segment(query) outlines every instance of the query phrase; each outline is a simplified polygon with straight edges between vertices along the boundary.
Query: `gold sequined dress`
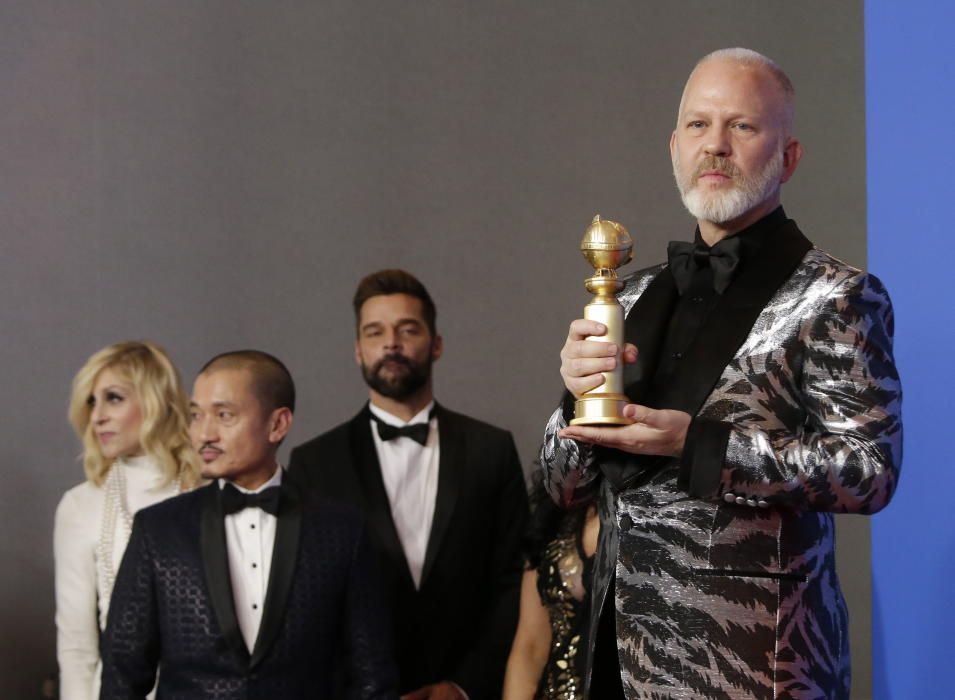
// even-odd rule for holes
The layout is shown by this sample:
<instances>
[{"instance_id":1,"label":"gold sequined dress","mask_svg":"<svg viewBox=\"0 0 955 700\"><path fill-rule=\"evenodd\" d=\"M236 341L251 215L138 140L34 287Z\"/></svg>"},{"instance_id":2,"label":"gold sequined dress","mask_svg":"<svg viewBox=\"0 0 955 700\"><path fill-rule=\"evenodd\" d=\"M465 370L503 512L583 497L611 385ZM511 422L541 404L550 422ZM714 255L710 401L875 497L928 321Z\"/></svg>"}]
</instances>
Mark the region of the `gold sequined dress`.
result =
<instances>
[{"instance_id":1,"label":"gold sequined dress","mask_svg":"<svg viewBox=\"0 0 955 700\"><path fill-rule=\"evenodd\" d=\"M542 602L548 611L552 632L551 650L535 696L535 700L583 700L583 668L590 595L585 584L589 582L593 557L585 557L582 548L580 534L576 532L559 532L558 537L546 545L538 570L538 588Z\"/></svg>"}]
</instances>

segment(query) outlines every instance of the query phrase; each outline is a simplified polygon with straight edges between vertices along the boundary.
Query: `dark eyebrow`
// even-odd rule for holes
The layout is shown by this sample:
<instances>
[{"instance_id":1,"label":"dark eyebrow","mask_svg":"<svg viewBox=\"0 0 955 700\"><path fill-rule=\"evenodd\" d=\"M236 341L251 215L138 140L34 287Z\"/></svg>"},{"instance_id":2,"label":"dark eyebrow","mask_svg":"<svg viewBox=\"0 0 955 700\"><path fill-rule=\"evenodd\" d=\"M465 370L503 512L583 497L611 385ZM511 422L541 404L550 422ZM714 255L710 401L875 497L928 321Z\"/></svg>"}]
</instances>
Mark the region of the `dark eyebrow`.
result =
<instances>
[{"instance_id":1,"label":"dark eyebrow","mask_svg":"<svg viewBox=\"0 0 955 700\"><path fill-rule=\"evenodd\" d=\"M213 402L212 407L215 408L231 408L237 406L232 402L224 401ZM200 405L194 400L190 400L189 405L190 408L194 408L201 409Z\"/></svg>"}]
</instances>

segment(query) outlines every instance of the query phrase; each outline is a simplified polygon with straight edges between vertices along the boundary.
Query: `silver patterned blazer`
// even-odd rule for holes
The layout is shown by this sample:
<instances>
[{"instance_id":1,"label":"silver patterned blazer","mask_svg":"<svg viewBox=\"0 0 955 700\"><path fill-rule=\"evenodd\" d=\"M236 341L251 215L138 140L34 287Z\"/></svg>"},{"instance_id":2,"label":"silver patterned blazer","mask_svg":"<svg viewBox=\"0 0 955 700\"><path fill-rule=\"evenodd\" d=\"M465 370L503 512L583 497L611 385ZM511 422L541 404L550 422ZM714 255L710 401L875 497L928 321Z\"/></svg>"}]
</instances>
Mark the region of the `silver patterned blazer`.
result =
<instances>
[{"instance_id":1,"label":"silver patterned blazer","mask_svg":"<svg viewBox=\"0 0 955 700\"><path fill-rule=\"evenodd\" d=\"M888 294L878 279L851 267L816 248L784 217L759 265L745 267L722 296L687 354L688 365L661 405L683 409L694 416L683 457L640 459L558 438L557 432L567 424L569 400L548 421L540 460L550 496L564 505L597 496L601 521L589 639L593 640L609 583L614 576L618 656L624 690L629 699L769 699L848 698L850 681L847 611L835 569L833 513L875 513L890 502L902 458L901 387L892 356L893 315ZM630 399L639 402L676 296L674 280L665 265L633 273L619 297L627 312L626 335L640 350L638 362L626 369L625 384Z\"/></svg>"}]
</instances>

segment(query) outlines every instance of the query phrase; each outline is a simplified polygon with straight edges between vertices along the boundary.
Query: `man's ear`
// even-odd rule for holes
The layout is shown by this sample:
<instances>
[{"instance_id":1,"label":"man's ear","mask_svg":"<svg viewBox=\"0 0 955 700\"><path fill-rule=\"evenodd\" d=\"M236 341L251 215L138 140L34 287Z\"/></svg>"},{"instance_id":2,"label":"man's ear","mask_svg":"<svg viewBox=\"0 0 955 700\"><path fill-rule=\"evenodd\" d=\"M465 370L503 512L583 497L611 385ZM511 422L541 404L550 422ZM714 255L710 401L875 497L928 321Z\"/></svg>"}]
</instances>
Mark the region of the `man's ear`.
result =
<instances>
[{"instance_id":1,"label":"man's ear","mask_svg":"<svg viewBox=\"0 0 955 700\"><path fill-rule=\"evenodd\" d=\"M281 442L287 435L291 427L293 420L293 415L290 409L286 407L274 409L270 416L269 421L269 429L268 438L270 443L277 444Z\"/></svg>"},{"instance_id":2,"label":"man's ear","mask_svg":"<svg viewBox=\"0 0 955 700\"><path fill-rule=\"evenodd\" d=\"M669 149L671 161L672 161L675 152L676 146L676 129L671 134L669 142Z\"/></svg>"},{"instance_id":3,"label":"man's ear","mask_svg":"<svg viewBox=\"0 0 955 700\"><path fill-rule=\"evenodd\" d=\"M360 367L362 364L361 354L359 342L356 338L354 349L354 357L356 364Z\"/></svg>"},{"instance_id":4,"label":"man's ear","mask_svg":"<svg viewBox=\"0 0 955 700\"><path fill-rule=\"evenodd\" d=\"M443 352L443 339L441 335L435 335L432 341L431 350L431 357L433 361L438 360L441 356Z\"/></svg>"},{"instance_id":5,"label":"man's ear","mask_svg":"<svg viewBox=\"0 0 955 700\"><path fill-rule=\"evenodd\" d=\"M781 183L785 183L791 178L797 167L803 153L803 149L801 144L797 139L790 137L787 141L783 149L783 171L780 180Z\"/></svg>"}]
</instances>

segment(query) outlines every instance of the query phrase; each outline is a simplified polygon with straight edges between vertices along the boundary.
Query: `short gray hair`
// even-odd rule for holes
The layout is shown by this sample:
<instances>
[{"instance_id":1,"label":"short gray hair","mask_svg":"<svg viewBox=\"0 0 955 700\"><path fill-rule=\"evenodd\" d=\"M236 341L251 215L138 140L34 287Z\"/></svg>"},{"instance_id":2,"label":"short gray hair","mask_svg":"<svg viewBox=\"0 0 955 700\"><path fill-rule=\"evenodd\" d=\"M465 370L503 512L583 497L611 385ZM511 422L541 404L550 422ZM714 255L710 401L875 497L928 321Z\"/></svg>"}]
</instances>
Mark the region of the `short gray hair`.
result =
<instances>
[{"instance_id":1,"label":"short gray hair","mask_svg":"<svg viewBox=\"0 0 955 700\"><path fill-rule=\"evenodd\" d=\"M791 131L795 108L795 89L789 77L776 62L761 53L747 48L735 47L716 50L702 57L695 65L687 81L687 86L690 79L699 67L713 60L726 60L746 66L762 68L770 74L783 94L785 124L787 133ZM685 86L680 104L681 113L686 94Z\"/></svg>"}]
</instances>

